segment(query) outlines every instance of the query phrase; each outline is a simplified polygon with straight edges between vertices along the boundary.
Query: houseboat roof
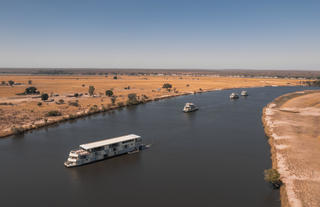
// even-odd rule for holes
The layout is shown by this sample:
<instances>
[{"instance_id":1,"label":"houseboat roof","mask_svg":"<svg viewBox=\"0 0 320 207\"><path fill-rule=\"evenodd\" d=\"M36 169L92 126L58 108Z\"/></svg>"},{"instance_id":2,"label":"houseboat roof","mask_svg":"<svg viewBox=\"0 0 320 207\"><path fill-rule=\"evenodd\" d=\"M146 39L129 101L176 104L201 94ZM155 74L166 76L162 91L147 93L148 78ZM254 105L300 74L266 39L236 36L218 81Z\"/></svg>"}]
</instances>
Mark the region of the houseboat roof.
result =
<instances>
[{"instance_id":1,"label":"houseboat roof","mask_svg":"<svg viewBox=\"0 0 320 207\"><path fill-rule=\"evenodd\" d=\"M108 145L117 143L134 139L139 138L140 138L140 136L133 134L129 134L131 135L119 136L121 137L110 138L103 140L89 143L80 145L80 148L87 150L91 149Z\"/></svg>"}]
</instances>

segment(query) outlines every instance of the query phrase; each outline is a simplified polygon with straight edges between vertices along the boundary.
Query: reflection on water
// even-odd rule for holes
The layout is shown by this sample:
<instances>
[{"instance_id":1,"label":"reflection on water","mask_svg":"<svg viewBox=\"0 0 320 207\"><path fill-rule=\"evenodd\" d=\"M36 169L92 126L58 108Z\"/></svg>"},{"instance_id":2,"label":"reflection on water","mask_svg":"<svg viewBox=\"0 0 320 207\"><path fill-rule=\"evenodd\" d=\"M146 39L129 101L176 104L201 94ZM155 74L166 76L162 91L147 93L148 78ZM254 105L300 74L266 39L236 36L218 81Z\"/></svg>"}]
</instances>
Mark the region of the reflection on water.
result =
<instances>
[{"instance_id":1,"label":"reflection on water","mask_svg":"<svg viewBox=\"0 0 320 207\"><path fill-rule=\"evenodd\" d=\"M1 206L97 206L101 205L124 206L274 206L280 206L278 191L274 191L263 181L263 170L271 166L269 148L261 123L261 110L268 103L281 94L304 89L296 87L286 87L252 88L246 89L251 96L229 101L230 90L213 92L174 98L126 108L122 110L116 110L71 121L0 140L0 194ZM152 144L151 148L134 154L121 156L68 170L63 164L71 150L82 144L110 137L114 137L133 133L142 135L145 143ZM201 109L192 113L183 113L182 108L186 102L193 102Z\"/></svg>"}]
</instances>

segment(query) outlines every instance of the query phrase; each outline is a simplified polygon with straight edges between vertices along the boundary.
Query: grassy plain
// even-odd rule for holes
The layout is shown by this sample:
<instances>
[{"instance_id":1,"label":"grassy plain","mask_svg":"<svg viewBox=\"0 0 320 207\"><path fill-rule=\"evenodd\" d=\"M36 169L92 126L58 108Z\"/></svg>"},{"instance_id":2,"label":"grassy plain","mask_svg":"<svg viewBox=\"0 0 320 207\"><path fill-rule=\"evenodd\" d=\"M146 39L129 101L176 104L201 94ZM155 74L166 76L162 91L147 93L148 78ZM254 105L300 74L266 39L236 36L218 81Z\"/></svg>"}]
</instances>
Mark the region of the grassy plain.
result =
<instances>
[{"instance_id":1,"label":"grassy plain","mask_svg":"<svg viewBox=\"0 0 320 207\"><path fill-rule=\"evenodd\" d=\"M265 78L241 78L227 77L205 76L189 76L185 75L171 76L167 75L161 76L144 75L130 76L123 75L118 77L118 79L113 79L114 76L108 76L60 75L53 76L41 75L5 75L0 77L0 82L12 80L22 85L0 85L0 137L5 136L22 131L36 128L56 122L90 114L93 112L103 111L119 107L119 101L126 105L128 94L134 93L141 98L143 94L147 97L147 101L197 92L201 92L234 88L249 87L280 86L286 86L299 85L301 80L291 79ZM49 101L43 101L36 95L15 95L24 92L26 87L34 86L42 93L49 93ZM116 103L112 106L110 97L107 97L104 92L109 89L113 90L114 95L117 96ZM51 117L46 116L47 112L54 110L60 111L61 116ZM88 96L88 89L90 85L95 87L94 96ZM171 91L162 88L164 83L169 83L173 86ZM76 93L83 94L81 97L70 97ZM69 102L78 102L78 106L69 105ZM64 100L64 104L56 104L60 99ZM129 90L124 88L130 86ZM33 82L30 85L29 80Z\"/></svg>"}]
</instances>

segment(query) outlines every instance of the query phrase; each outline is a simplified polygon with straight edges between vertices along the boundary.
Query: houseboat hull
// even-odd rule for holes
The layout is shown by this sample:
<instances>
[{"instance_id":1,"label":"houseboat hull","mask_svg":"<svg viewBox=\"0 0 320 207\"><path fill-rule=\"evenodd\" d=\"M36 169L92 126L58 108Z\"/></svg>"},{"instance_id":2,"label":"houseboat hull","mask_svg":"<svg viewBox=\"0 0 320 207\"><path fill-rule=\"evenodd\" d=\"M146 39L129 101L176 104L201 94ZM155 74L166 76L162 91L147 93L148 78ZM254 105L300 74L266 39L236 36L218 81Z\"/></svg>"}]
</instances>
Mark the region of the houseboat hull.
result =
<instances>
[{"instance_id":1,"label":"houseboat hull","mask_svg":"<svg viewBox=\"0 0 320 207\"><path fill-rule=\"evenodd\" d=\"M193 112L199 110L199 108L193 108L195 109L187 110L183 109L183 112L188 113Z\"/></svg>"}]
</instances>

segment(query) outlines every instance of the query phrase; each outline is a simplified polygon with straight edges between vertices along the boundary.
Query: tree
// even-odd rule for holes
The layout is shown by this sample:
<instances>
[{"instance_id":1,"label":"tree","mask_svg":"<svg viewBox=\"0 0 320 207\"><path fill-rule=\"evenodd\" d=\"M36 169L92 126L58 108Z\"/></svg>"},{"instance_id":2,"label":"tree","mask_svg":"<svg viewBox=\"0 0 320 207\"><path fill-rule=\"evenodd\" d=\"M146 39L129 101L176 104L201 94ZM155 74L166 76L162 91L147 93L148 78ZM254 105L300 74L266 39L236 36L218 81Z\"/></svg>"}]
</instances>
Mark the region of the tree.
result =
<instances>
[{"instance_id":1,"label":"tree","mask_svg":"<svg viewBox=\"0 0 320 207\"><path fill-rule=\"evenodd\" d=\"M93 86L89 86L89 87L88 91L90 96L93 96L94 95L95 87Z\"/></svg>"},{"instance_id":2,"label":"tree","mask_svg":"<svg viewBox=\"0 0 320 207\"><path fill-rule=\"evenodd\" d=\"M264 179L265 181L270 183L272 184L274 188L278 188L282 185L282 181L280 180L280 176L279 172L275 169L268 169L264 171Z\"/></svg>"},{"instance_id":3,"label":"tree","mask_svg":"<svg viewBox=\"0 0 320 207\"><path fill-rule=\"evenodd\" d=\"M38 94L41 92L37 91L37 88L35 87L29 87L27 88L26 88L24 93L27 94Z\"/></svg>"},{"instance_id":4,"label":"tree","mask_svg":"<svg viewBox=\"0 0 320 207\"><path fill-rule=\"evenodd\" d=\"M107 94L105 95L109 97L113 96L113 91L111 90L106 90L105 94Z\"/></svg>"},{"instance_id":5,"label":"tree","mask_svg":"<svg viewBox=\"0 0 320 207\"><path fill-rule=\"evenodd\" d=\"M54 110L50 111L45 115L48 116L61 116L62 115L60 111Z\"/></svg>"},{"instance_id":6,"label":"tree","mask_svg":"<svg viewBox=\"0 0 320 207\"><path fill-rule=\"evenodd\" d=\"M10 80L9 79L8 83L11 87L14 83L14 81Z\"/></svg>"},{"instance_id":7,"label":"tree","mask_svg":"<svg viewBox=\"0 0 320 207\"><path fill-rule=\"evenodd\" d=\"M113 79L115 79L115 80L119 78L116 76L114 76Z\"/></svg>"},{"instance_id":8,"label":"tree","mask_svg":"<svg viewBox=\"0 0 320 207\"><path fill-rule=\"evenodd\" d=\"M1 81L1 85L5 85L7 83L5 81Z\"/></svg>"},{"instance_id":9,"label":"tree","mask_svg":"<svg viewBox=\"0 0 320 207\"><path fill-rule=\"evenodd\" d=\"M116 105L115 104L117 97L118 96L111 96L111 99L112 105Z\"/></svg>"},{"instance_id":10,"label":"tree","mask_svg":"<svg viewBox=\"0 0 320 207\"><path fill-rule=\"evenodd\" d=\"M41 96L41 100L45 101L46 100L50 97L49 96L47 93L43 93Z\"/></svg>"},{"instance_id":11,"label":"tree","mask_svg":"<svg viewBox=\"0 0 320 207\"><path fill-rule=\"evenodd\" d=\"M138 98L137 100L137 95L134 93L130 93L132 94L128 94L128 98L127 103L129 105L134 105L139 103Z\"/></svg>"},{"instance_id":12,"label":"tree","mask_svg":"<svg viewBox=\"0 0 320 207\"><path fill-rule=\"evenodd\" d=\"M173 88L172 87L172 85L168 83L164 83L166 84L163 84L162 88L169 89Z\"/></svg>"}]
</instances>

